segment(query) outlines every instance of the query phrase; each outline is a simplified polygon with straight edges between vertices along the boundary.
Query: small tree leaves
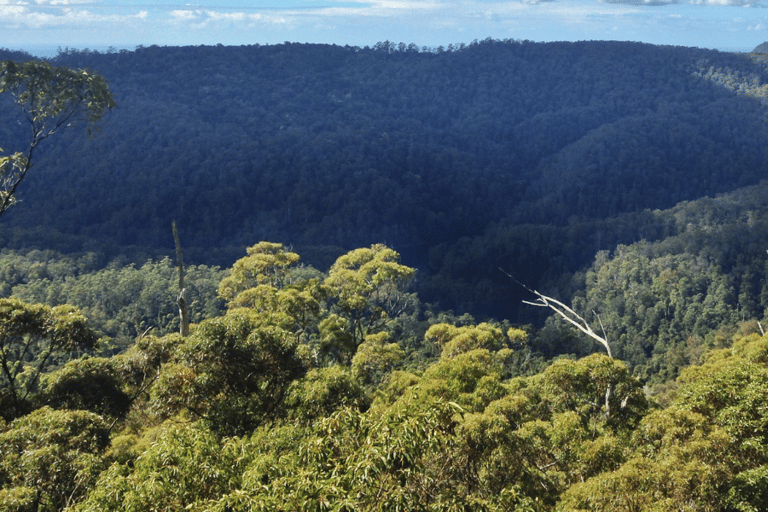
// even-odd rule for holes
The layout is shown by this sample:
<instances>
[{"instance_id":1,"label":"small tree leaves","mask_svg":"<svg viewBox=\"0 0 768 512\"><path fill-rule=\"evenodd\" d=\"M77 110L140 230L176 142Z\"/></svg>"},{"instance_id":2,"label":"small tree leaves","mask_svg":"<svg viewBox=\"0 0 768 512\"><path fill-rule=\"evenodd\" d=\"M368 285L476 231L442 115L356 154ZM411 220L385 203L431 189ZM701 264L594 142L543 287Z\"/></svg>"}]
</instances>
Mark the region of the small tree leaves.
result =
<instances>
[{"instance_id":1,"label":"small tree leaves","mask_svg":"<svg viewBox=\"0 0 768 512\"><path fill-rule=\"evenodd\" d=\"M0 415L9 419L24 413L25 403L31 392L36 391L39 377L52 364L64 362L79 350L92 348L97 340L97 335L90 329L84 316L73 306L64 305L52 308L41 304L28 304L16 299L0 299L0 396L2 408Z\"/></svg>"},{"instance_id":2,"label":"small tree leaves","mask_svg":"<svg viewBox=\"0 0 768 512\"><path fill-rule=\"evenodd\" d=\"M21 110L28 129L28 148L23 152L17 152L5 157L0 157L0 215L15 203L15 191L31 167L34 150L40 142L64 128L81 122L85 124L89 135L104 113L117 106L105 79L99 75L85 70L53 66L45 62L32 60L24 63L9 61L0 61L0 94L8 94Z\"/></svg>"},{"instance_id":3,"label":"small tree leaves","mask_svg":"<svg viewBox=\"0 0 768 512\"><path fill-rule=\"evenodd\" d=\"M23 63L0 62L0 93L8 93L13 97L15 102L21 106L26 116L39 135L45 137L52 134L64 125L79 121L84 121L91 125L100 119L104 113L116 105L105 79L101 76L86 70L52 66L48 63L40 61L31 61Z\"/></svg>"}]
</instances>

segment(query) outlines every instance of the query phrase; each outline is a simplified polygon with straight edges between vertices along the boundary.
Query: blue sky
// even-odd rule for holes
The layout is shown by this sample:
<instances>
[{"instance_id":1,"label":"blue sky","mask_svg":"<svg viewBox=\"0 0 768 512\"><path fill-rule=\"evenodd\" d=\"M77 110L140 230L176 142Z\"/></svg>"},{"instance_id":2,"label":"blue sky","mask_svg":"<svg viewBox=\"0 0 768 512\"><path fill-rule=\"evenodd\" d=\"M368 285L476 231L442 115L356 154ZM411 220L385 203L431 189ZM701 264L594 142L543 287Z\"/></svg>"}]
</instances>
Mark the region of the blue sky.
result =
<instances>
[{"instance_id":1,"label":"blue sky","mask_svg":"<svg viewBox=\"0 0 768 512\"><path fill-rule=\"evenodd\" d=\"M56 47L103 49L109 46L131 49L138 45L271 44L287 41L344 44L364 46L387 40L433 47L491 37L498 39L527 39L535 41L620 40L734 50L749 50L768 39L768 0L424 0L165 0L158 2L123 0L0 0L0 47L26 50L36 54L55 52Z\"/></svg>"}]
</instances>

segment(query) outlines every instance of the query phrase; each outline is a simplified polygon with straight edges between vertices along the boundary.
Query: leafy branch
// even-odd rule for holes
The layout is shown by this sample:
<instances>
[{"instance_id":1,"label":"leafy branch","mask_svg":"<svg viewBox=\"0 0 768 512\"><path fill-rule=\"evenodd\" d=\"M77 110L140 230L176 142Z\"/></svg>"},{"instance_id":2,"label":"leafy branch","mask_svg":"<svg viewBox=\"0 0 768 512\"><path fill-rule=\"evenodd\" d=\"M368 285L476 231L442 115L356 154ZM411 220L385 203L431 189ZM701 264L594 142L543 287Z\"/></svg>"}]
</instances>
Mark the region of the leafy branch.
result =
<instances>
[{"instance_id":1,"label":"leafy branch","mask_svg":"<svg viewBox=\"0 0 768 512\"><path fill-rule=\"evenodd\" d=\"M25 152L15 152L8 156L0 157L0 215L15 204L15 191L32 167L33 155L38 144L61 129L85 121L90 135L94 125L105 112L117 106L103 76L85 70L51 66L47 62L35 61L20 63L5 61L0 63L0 94L8 94L20 108L29 130L29 145Z\"/></svg>"}]
</instances>

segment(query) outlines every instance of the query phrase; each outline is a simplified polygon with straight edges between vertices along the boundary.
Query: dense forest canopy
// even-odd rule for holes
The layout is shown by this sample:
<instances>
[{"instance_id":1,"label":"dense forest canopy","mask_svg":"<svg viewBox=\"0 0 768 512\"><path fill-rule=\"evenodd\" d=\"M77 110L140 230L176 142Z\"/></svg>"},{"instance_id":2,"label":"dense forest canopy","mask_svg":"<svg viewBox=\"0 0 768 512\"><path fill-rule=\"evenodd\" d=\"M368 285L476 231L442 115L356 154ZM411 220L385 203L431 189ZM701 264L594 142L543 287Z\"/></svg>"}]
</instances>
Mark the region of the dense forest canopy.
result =
<instances>
[{"instance_id":1,"label":"dense forest canopy","mask_svg":"<svg viewBox=\"0 0 768 512\"><path fill-rule=\"evenodd\" d=\"M27 394L11 402L8 382L0 379L0 508L16 511L192 510L211 511L295 510L564 511L704 510L757 511L768 505L768 434L765 427L768 339L756 321L740 322L724 348L701 349L699 364L690 364L654 398L625 362L597 352L581 359L561 358L546 364L532 356L526 331L498 323L478 323L444 313L420 319L418 298L405 291L415 270L399 263L397 252L379 244L342 254L326 273L300 265L300 256L278 243L259 242L237 261L217 286L227 310L208 313L187 336L142 334L123 352L96 357L105 348L75 307L33 305L14 298L0 300L3 366L18 367L5 348L30 340L53 347L57 362L32 385L23 372L10 376ZM168 263L141 268L144 277L162 274ZM64 353L88 339L85 357ZM81 283L81 289L99 289L92 283Z\"/></svg>"},{"instance_id":2,"label":"dense forest canopy","mask_svg":"<svg viewBox=\"0 0 768 512\"><path fill-rule=\"evenodd\" d=\"M768 309L766 97L766 56L616 42L539 43L489 40L435 49L383 42L371 48L292 44L238 47L139 48L120 52L61 51L54 64L95 70L106 77L118 107L102 119L94 139L67 130L46 141L0 231L0 509L16 511L192 510L197 511L314 510L638 511L647 510L759 511L768 509L768 338L764 329ZM0 147L11 149L20 142L12 103L1 103ZM565 316L531 305L536 298L570 312L593 336L581 334ZM181 331L176 297L185 296L192 326ZM187 267L168 257L179 234ZM26 60L25 54L0 51L0 59Z\"/></svg>"},{"instance_id":3,"label":"dense forest canopy","mask_svg":"<svg viewBox=\"0 0 768 512\"><path fill-rule=\"evenodd\" d=\"M516 307L522 291L503 278L499 265L531 286L573 293L558 280L590 264L596 251L668 234L669 221L656 222L643 213L760 182L768 155L763 94L768 70L762 57L697 49L614 42L542 43L491 40L430 50L385 42L370 48L301 44L229 47L153 47L109 53L65 50L52 60L55 64L95 69L106 77L120 107L103 121L101 132L91 142L82 134L66 134L42 148L39 169L24 187L21 206L3 223L3 246L136 255L137 262L171 253L173 242L168 225L175 219L184 238L189 262L229 266L248 244L275 239L302 249L305 259L323 269L348 248L385 242L421 271L418 285L425 299L482 316L532 319ZM0 147L15 136L12 124L0 128ZM495 245L494 254L477 248Z\"/></svg>"}]
</instances>

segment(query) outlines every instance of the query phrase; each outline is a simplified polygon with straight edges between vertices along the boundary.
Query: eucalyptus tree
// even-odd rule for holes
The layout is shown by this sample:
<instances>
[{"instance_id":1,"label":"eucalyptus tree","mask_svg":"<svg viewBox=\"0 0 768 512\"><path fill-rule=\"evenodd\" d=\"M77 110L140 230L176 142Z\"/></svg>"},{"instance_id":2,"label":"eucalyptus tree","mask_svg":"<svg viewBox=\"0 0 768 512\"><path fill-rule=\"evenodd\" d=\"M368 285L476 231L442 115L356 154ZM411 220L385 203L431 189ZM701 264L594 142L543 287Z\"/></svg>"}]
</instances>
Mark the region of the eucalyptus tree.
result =
<instances>
[{"instance_id":1,"label":"eucalyptus tree","mask_svg":"<svg viewBox=\"0 0 768 512\"><path fill-rule=\"evenodd\" d=\"M35 150L42 141L67 127L84 123L90 135L95 125L107 111L115 107L116 103L106 81L101 75L87 70L53 66L46 62L33 60L23 63L8 61L0 62L0 94L10 97L11 101L21 110L21 125L26 131L27 147L21 151L16 151L0 158L0 215L16 202L15 195L18 187L32 167Z\"/></svg>"},{"instance_id":2,"label":"eucalyptus tree","mask_svg":"<svg viewBox=\"0 0 768 512\"><path fill-rule=\"evenodd\" d=\"M52 307L40 304L28 304L16 299L0 299L0 417L10 420L23 415L30 409L29 399L37 389L40 376L53 366L67 360L81 351L93 347L97 340L97 335L88 326L86 320L75 307L67 305Z\"/></svg>"}]
</instances>

